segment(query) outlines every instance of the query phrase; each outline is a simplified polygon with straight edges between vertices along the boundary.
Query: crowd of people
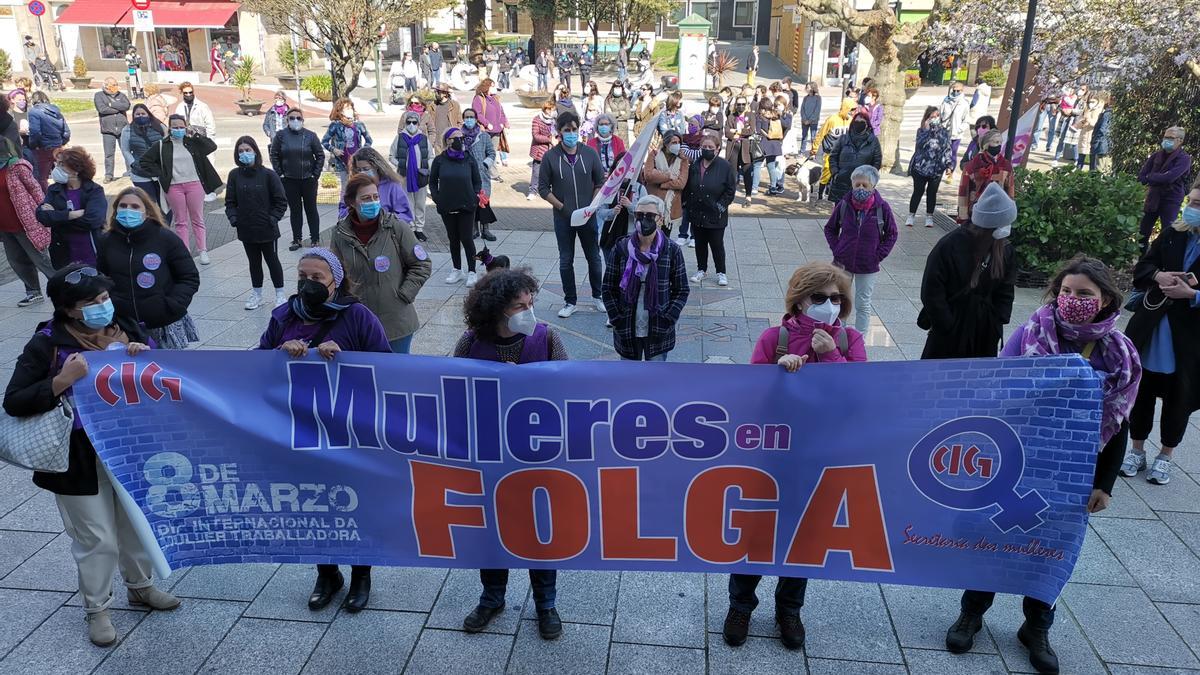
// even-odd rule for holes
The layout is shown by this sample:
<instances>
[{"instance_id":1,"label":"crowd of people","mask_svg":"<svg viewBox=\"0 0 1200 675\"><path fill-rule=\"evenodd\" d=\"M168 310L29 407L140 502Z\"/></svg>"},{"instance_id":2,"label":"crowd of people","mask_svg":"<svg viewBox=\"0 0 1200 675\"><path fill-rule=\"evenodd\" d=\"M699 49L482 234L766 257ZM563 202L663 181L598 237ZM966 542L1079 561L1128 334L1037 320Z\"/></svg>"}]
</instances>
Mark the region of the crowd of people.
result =
<instances>
[{"instance_id":1,"label":"crowd of people","mask_svg":"<svg viewBox=\"0 0 1200 675\"><path fill-rule=\"evenodd\" d=\"M134 105L108 81L95 99L105 151L104 182L111 181L118 147L134 183L109 200L98 183L96 161L71 141L70 128L41 92L0 97L0 242L27 292L22 307L42 302L40 271L54 310L25 346L5 394L5 411L18 418L50 411L88 371L78 352L119 348L133 355L151 349L183 349L200 338L187 309L202 283L189 241L195 237L200 265L208 264L203 202L222 187L226 214L246 252L251 288L246 310L262 306L266 264L274 290L273 311L258 348L334 359L341 350L408 354L420 325L414 305L433 270L426 248L427 202L432 201L448 238L452 266L446 284L465 283L464 331L452 356L521 364L570 358L560 333L536 317L539 280L474 241L494 242L491 191L508 159L508 117L495 80L484 77L467 107L456 102L447 83L437 83L433 103L410 97L386 158L348 98L334 101L323 136L308 127L305 112L279 93L262 124L269 151L247 135L233 144L234 168L223 180L213 167L215 120L188 82L178 87L183 101L149 100ZM593 307L606 316L615 353L627 360L666 361L691 291L708 280L710 255L717 286L728 286L725 240L739 186L748 205L767 178L766 195L779 195L790 156L821 163L818 196L828 200L828 259L798 266L788 283L779 324L762 332L749 359L796 373L807 363L866 362L875 278L900 237L897 214L879 189L881 102L872 83L846 91L836 113L820 123L820 96L814 83L800 91L790 80L719 91L702 114L684 115L681 95L615 81L605 95L584 75L581 102L564 81L533 117L529 197L551 205L564 300L557 317L569 319L579 306L574 265L577 246L584 252ZM1081 255L1054 275L1042 306L1004 342L1014 303L1017 264L1009 233L1017 219L1012 163L1001 152L1004 135L983 107L970 104L958 82L940 104L925 109L908 172L914 182L905 225L912 228L923 197L929 227L940 181L958 179L957 228L937 241L925 265L917 325L928 332L922 359L938 359L1080 353L1103 379L1103 422L1089 512L1107 508L1117 473L1166 485L1190 415L1200 403L1200 363L1191 359L1187 339L1199 335L1200 181L1186 188L1192 159L1181 149L1186 130L1171 127L1139 176L1149 187L1143 225L1163 224L1135 270L1128 336L1115 327L1125 300L1105 265ZM153 587L149 567L84 431L77 422L66 474L36 473L35 483L56 494L79 569L80 587L92 642L108 646L118 638L108 612L114 572L121 571L131 602L169 611L180 600ZM1037 672L1059 672L1049 637L1055 608L1026 597L1020 637ZM734 647L746 641L759 576L731 574L723 638ZM775 613L785 647L802 648L805 578L786 578L777 584ZM650 127L656 137L642 163L624 175L613 198L582 224L572 219L620 166L636 134ZM967 590L945 643L956 654L970 649L994 594ZM504 607L508 570L480 570L481 599L462 624L468 632L481 632ZM530 570L539 630L546 640L561 635L554 570ZM339 177L341 204L328 248L321 245L316 184L327 162ZM1046 127L1066 145L1063 129L1099 131L1103 99L1093 95L1070 120ZM346 583L336 565L319 565L309 607L325 608ZM354 613L369 605L371 569L354 565L343 606ZM290 214L292 250L302 252L290 290L277 250L283 215ZM1158 398L1163 399L1158 457L1148 461L1145 448ZM685 249L695 248L695 272L688 276Z\"/></svg>"}]
</instances>

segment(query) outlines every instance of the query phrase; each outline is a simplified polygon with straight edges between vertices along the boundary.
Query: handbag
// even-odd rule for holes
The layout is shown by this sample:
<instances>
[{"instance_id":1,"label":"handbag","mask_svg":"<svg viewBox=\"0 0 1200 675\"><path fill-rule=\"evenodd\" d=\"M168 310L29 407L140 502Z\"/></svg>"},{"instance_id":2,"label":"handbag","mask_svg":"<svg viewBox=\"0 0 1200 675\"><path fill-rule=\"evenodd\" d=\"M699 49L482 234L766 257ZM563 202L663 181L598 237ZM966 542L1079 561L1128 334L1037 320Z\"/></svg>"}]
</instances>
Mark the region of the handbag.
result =
<instances>
[{"instance_id":1,"label":"handbag","mask_svg":"<svg viewBox=\"0 0 1200 675\"><path fill-rule=\"evenodd\" d=\"M70 438L73 429L74 413L69 403L63 398L55 408L42 414L24 417L0 416L0 460L23 468L41 472L62 473L67 471L69 464Z\"/></svg>"},{"instance_id":2,"label":"handbag","mask_svg":"<svg viewBox=\"0 0 1200 675\"><path fill-rule=\"evenodd\" d=\"M769 120L769 123L767 133L767 138L770 140L782 140L784 137L783 127L781 121L777 119Z\"/></svg>"},{"instance_id":3,"label":"handbag","mask_svg":"<svg viewBox=\"0 0 1200 675\"><path fill-rule=\"evenodd\" d=\"M499 135L498 147L498 151L506 153L510 152L509 144L505 130L502 130Z\"/></svg>"},{"instance_id":4,"label":"handbag","mask_svg":"<svg viewBox=\"0 0 1200 675\"><path fill-rule=\"evenodd\" d=\"M1124 306L1124 309L1131 312L1136 312L1143 308L1149 311L1156 311L1160 309L1171 300L1164 295L1161 301L1157 303L1152 303L1149 299L1149 294L1144 291L1136 290L1131 292Z\"/></svg>"},{"instance_id":5,"label":"handbag","mask_svg":"<svg viewBox=\"0 0 1200 675\"><path fill-rule=\"evenodd\" d=\"M756 162L763 159L765 155L762 149L761 140L757 134L748 138L749 146L749 154L752 162Z\"/></svg>"}]
</instances>

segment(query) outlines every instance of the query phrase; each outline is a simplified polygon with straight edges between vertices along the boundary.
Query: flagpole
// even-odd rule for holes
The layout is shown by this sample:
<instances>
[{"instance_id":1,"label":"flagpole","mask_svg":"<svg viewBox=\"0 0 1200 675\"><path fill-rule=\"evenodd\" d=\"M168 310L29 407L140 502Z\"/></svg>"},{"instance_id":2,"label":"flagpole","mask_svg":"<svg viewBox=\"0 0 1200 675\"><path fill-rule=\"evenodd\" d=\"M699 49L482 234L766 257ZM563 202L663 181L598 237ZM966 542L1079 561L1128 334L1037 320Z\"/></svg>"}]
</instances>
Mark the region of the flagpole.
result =
<instances>
[{"instance_id":1,"label":"flagpole","mask_svg":"<svg viewBox=\"0 0 1200 675\"><path fill-rule=\"evenodd\" d=\"M1027 73L1037 9L1037 0L1028 0L1027 14L1018 67L1017 77L1012 96L1010 121L1007 133L1008 137L1005 150L1006 157L1011 161L1017 133L1017 122L1021 117L1021 108L1023 103Z\"/></svg>"}]
</instances>

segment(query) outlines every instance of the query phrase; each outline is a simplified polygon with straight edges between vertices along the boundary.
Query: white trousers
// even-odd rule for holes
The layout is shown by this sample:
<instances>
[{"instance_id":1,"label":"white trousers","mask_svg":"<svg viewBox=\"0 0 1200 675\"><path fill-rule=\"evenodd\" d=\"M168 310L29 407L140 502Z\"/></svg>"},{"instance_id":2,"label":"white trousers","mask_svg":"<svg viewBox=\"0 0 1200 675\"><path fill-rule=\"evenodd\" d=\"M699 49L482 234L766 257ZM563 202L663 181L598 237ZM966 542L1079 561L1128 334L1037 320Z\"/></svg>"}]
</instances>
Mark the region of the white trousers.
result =
<instances>
[{"instance_id":1,"label":"white trousers","mask_svg":"<svg viewBox=\"0 0 1200 675\"><path fill-rule=\"evenodd\" d=\"M871 274L853 274L855 313L856 311L855 324L856 330L865 335L870 325L870 319L872 311L871 298L878 272Z\"/></svg>"},{"instance_id":2,"label":"white trousers","mask_svg":"<svg viewBox=\"0 0 1200 675\"><path fill-rule=\"evenodd\" d=\"M420 188L417 192L405 192L410 206L413 213L413 220L412 227L414 231L422 231L425 223L425 215L428 190L428 186Z\"/></svg>"},{"instance_id":3,"label":"white trousers","mask_svg":"<svg viewBox=\"0 0 1200 675\"><path fill-rule=\"evenodd\" d=\"M105 611L112 602L112 581L118 566L128 588L146 588L152 586L152 566L149 556L140 542L126 512L119 502L105 470L98 468L98 494L85 496L55 495L66 533L72 538L72 553L77 565L80 591L86 613Z\"/></svg>"}]
</instances>

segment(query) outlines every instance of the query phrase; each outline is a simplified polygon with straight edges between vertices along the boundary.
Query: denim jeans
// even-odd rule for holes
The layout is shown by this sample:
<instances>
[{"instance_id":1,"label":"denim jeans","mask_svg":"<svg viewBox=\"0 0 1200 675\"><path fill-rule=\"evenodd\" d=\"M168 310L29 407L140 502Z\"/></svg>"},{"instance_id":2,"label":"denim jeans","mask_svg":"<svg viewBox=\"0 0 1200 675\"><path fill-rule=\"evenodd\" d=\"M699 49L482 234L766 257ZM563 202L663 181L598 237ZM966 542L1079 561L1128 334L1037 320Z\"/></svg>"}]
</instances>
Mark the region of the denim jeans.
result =
<instances>
[{"instance_id":1,"label":"denim jeans","mask_svg":"<svg viewBox=\"0 0 1200 675\"><path fill-rule=\"evenodd\" d=\"M776 614L786 614L797 615L803 606L807 583L806 578L778 577L775 597L775 606ZM731 574L728 586L730 607L748 613L753 612L759 602L755 591L762 577L761 575Z\"/></svg>"},{"instance_id":2,"label":"denim jeans","mask_svg":"<svg viewBox=\"0 0 1200 675\"><path fill-rule=\"evenodd\" d=\"M776 156L771 161L766 164L770 181L769 188L781 187L783 182L784 170L783 160L782 156Z\"/></svg>"},{"instance_id":3,"label":"denim jeans","mask_svg":"<svg viewBox=\"0 0 1200 675\"><path fill-rule=\"evenodd\" d=\"M858 332L865 334L870 325L871 308L871 300L873 289L878 273L853 275L854 291L854 306L856 314L855 327Z\"/></svg>"},{"instance_id":4,"label":"denim jeans","mask_svg":"<svg viewBox=\"0 0 1200 675\"><path fill-rule=\"evenodd\" d=\"M644 338L634 337L635 350L638 358L630 359L622 356L621 360L642 361L646 361L667 362L667 356L669 352L665 352L653 357L646 355L646 349L648 345L648 338Z\"/></svg>"},{"instance_id":5,"label":"denim jeans","mask_svg":"<svg viewBox=\"0 0 1200 675\"><path fill-rule=\"evenodd\" d=\"M801 141L798 154L804 154L805 151L810 148L810 143L815 140L818 128L818 123L802 123L802 130Z\"/></svg>"},{"instance_id":6,"label":"denim jeans","mask_svg":"<svg viewBox=\"0 0 1200 675\"><path fill-rule=\"evenodd\" d=\"M390 341L389 345L393 353L400 354L409 354L414 334L409 335L395 340Z\"/></svg>"},{"instance_id":7,"label":"denim jeans","mask_svg":"<svg viewBox=\"0 0 1200 675\"><path fill-rule=\"evenodd\" d=\"M690 225L688 209L683 209L678 231L678 235L680 239L688 239L690 230L689 225Z\"/></svg>"},{"instance_id":8,"label":"denim jeans","mask_svg":"<svg viewBox=\"0 0 1200 675\"><path fill-rule=\"evenodd\" d=\"M627 78L627 67L617 66L617 81L624 82Z\"/></svg>"},{"instance_id":9,"label":"denim jeans","mask_svg":"<svg viewBox=\"0 0 1200 675\"><path fill-rule=\"evenodd\" d=\"M537 75L537 87L539 91L549 91L548 81L549 81L548 73L538 72Z\"/></svg>"},{"instance_id":10,"label":"denim jeans","mask_svg":"<svg viewBox=\"0 0 1200 675\"><path fill-rule=\"evenodd\" d=\"M1061 158L1068 133L1069 128L1073 118L1072 116L1062 115L1058 123L1057 136L1058 134L1058 143L1055 152L1055 159Z\"/></svg>"},{"instance_id":11,"label":"denim jeans","mask_svg":"<svg viewBox=\"0 0 1200 675\"><path fill-rule=\"evenodd\" d=\"M579 228L570 227L570 212L554 210L553 214L555 233L558 246L560 279L563 287L564 300L567 305L576 305L578 300L574 271L575 241L579 239L588 267L588 274L593 298L600 298L603 272L603 263L599 249L598 232L593 219Z\"/></svg>"},{"instance_id":12,"label":"denim jeans","mask_svg":"<svg viewBox=\"0 0 1200 675\"><path fill-rule=\"evenodd\" d=\"M480 578L483 588L479 603L483 607L493 608L502 606L505 601L505 596L509 575L509 569L480 569ZM555 607L557 570L542 570L530 569L529 573L536 610L550 609Z\"/></svg>"}]
</instances>

